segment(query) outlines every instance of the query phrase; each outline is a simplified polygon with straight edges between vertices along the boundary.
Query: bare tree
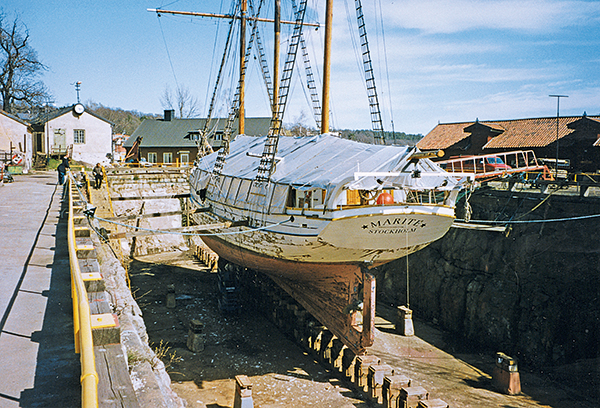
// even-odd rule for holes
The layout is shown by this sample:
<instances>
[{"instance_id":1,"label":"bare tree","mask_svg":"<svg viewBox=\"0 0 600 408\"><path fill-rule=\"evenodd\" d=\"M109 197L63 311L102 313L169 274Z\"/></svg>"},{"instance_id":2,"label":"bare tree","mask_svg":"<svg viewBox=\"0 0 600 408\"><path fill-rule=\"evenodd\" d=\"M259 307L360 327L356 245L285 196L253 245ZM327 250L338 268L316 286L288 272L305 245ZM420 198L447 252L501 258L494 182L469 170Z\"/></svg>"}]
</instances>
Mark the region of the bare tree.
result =
<instances>
[{"instance_id":1,"label":"bare tree","mask_svg":"<svg viewBox=\"0 0 600 408\"><path fill-rule=\"evenodd\" d=\"M35 50L28 45L29 33L26 26L21 22L17 16L11 24L6 24L6 16L0 9L0 95L2 99L2 106L3 110L10 113L14 103L25 104L32 106L40 105L49 100L49 94L45 85L37 79L41 71L47 70L46 66L39 61Z\"/></svg>"},{"instance_id":2,"label":"bare tree","mask_svg":"<svg viewBox=\"0 0 600 408\"><path fill-rule=\"evenodd\" d=\"M316 133L316 130L312 128L306 124L308 117L305 111L302 110L299 115L300 116L295 117L293 124L288 125L288 130L291 136L308 136Z\"/></svg>"},{"instance_id":3,"label":"bare tree","mask_svg":"<svg viewBox=\"0 0 600 408\"><path fill-rule=\"evenodd\" d=\"M164 109L174 109L179 118L189 118L197 116L200 112L200 103L197 98L190 93L189 88L182 86L178 86L174 95L169 86L167 85L163 93L160 98L160 101Z\"/></svg>"}]
</instances>

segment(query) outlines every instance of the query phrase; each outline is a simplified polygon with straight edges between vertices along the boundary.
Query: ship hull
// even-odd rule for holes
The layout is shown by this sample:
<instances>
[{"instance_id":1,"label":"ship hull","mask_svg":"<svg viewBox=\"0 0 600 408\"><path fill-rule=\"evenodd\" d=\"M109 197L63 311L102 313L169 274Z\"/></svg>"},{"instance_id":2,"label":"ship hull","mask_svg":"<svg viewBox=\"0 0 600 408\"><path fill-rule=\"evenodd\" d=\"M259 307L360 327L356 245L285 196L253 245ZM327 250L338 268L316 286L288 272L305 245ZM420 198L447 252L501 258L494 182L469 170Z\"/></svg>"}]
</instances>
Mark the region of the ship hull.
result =
<instances>
[{"instance_id":1,"label":"ship hull","mask_svg":"<svg viewBox=\"0 0 600 408\"><path fill-rule=\"evenodd\" d=\"M241 251L246 254L243 259L253 259L252 266L248 265L249 261L244 261L239 265L263 271L275 270L282 265L299 273L326 265L342 265L346 264L363 265L381 265L419 250L441 237L448 231L454 219L451 208L427 206L399 206L376 208L366 208L362 211L354 210L343 215L341 211L330 213L330 220L311 215L286 214L271 217L265 224L274 226L267 229L250 226L228 229L226 234L207 235L203 238L208 244L219 248L214 251L228 259L236 256L227 253ZM209 212L194 215L197 223L202 225L220 223L225 219L213 213ZM222 214L235 214L235 209L223 209ZM238 217L233 216L231 220L235 221Z\"/></svg>"}]
</instances>

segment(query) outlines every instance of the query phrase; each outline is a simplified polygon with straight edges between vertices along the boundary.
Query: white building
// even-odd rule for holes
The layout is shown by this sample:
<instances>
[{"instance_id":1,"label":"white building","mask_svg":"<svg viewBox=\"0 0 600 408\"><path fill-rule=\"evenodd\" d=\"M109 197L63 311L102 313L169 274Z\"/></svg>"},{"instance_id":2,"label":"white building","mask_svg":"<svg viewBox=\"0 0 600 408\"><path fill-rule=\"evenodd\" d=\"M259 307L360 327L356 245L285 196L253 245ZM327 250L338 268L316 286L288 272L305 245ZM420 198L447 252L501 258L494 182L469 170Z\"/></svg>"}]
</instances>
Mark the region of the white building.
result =
<instances>
[{"instance_id":1,"label":"white building","mask_svg":"<svg viewBox=\"0 0 600 408\"><path fill-rule=\"evenodd\" d=\"M93 165L98 162L105 163L109 161L109 157L112 153L112 135L113 123L91 112L86 111L83 105L77 104L72 106L62 108L39 117L34 124L34 143L36 151L53 156L61 156L69 152L71 159Z\"/></svg>"},{"instance_id":2,"label":"white building","mask_svg":"<svg viewBox=\"0 0 600 408\"><path fill-rule=\"evenodd\" d=\"M0 109L0 161L7 165L19 165L26 169L30 169L32 162L32 154L33 150L32 137L32 130L29 124L14 116Z\"/></svg>"}]
</instances>

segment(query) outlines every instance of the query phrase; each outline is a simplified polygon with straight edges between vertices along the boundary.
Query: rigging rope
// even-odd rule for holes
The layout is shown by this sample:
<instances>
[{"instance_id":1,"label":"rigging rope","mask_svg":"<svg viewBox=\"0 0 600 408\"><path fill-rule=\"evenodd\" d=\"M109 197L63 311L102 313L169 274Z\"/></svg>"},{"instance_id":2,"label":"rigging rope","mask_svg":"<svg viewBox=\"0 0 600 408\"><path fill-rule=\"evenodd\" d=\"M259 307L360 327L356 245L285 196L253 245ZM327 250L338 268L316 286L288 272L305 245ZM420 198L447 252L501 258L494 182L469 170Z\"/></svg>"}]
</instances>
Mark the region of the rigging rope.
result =
<instances>
[{"instance_id":1,"label":"rigging rope","mask_svg":"<svg viewBox=\"0 0 600 408\"><path fill-rule=\"evenodd\" d=\"M263 230L284 224L291 221L292 217L286 220L276 223L255 228L239 231L226 232L216 233L190 233L179 231L175 231L156 229L146 228L135 226L130 225L92 215L91 214L90 218L109 223L137 230L152 232L163 234L181 235L188 236L210 236L233 235L249 233L257 231Z\"/></svg>"},{"instance_id":2,"label":"rigging rope","mask_svg":"<svg viewBox=\"0 0 600 408\"><path fill-rule=\"evenodd\" d=\"M381 4L381 0L379 0L379 18L381 25L381 36L383 44L384 63L385 67L387 83L389 104L390 114L390 118L393 138L395 139L394 118L393 114L392 97L390 81L389 74L389 65L387 56L387 52L386 39L383 21L382 9Z\"/></svg>"},{"instance_id":3,"label":"rigging rope","mask_svg":"<svg viewBox=\"0 0 600 408\"><path fill-rule=\"evenodd\" d=\"M163 40L168 58L175 81L177 88L179 88L178 82L173 65L169 50L164 33L161 21L161 16L158 12L157 16Z\"/></svg>"},{"instance_id":4,"label":"rigging rope","mask_svg":"<svg viewBox=\"0 0 600 408\"><path fill-rule=\"evenodd\" d=\"M503 221L495 220L471 220L470 223L493 224L497 225L518 224L538 223L561 222L575 221L580 220L587 219L600 218L600 214L593 214L591 215L553 219L539 220L526 220L522 221L514 220ZM462 219L456 219L456 221L465 221Z\"/></svg>"}]
</instances>

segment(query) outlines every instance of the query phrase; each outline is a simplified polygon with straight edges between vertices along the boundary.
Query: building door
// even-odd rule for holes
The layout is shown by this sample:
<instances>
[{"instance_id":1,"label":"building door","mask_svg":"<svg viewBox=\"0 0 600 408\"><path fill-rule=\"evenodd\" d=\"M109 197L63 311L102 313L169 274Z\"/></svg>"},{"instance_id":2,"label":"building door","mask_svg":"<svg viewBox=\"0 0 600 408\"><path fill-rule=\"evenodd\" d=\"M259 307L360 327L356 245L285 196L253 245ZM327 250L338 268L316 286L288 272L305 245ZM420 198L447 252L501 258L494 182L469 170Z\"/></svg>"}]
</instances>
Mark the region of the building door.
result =
<instances>
[{"instance_id":1,"label":"building door","mask_svg":"<svg viewBox=\"0 0 600 408\"><path fill-rule=\"evenodd\" d=\"M66 147L66 134L65 129L54 129L54 135L52 153L56 155L60 155L65 154L67 150Z\"/></svg>"},{"instance_id":2,"label":"building door","mask_svg":"<svg viewBox=\"0 0 600 408\"><path fill-rule=\"evenodd\" d=\"M35 152L42 152L44 151L43 136L44 134L41 132L36 132L35 135Z\"/></svg>"}]
</instances>

